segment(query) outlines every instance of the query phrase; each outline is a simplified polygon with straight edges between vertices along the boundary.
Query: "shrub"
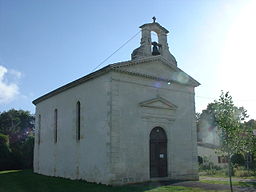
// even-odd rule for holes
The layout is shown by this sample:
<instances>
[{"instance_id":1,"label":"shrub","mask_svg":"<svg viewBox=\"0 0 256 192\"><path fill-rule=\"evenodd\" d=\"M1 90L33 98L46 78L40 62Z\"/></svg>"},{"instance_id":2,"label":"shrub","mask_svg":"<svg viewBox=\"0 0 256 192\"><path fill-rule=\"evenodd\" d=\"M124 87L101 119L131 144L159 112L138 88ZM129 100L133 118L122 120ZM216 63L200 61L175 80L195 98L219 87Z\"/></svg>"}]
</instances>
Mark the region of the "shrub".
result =
<instances>
[{"instance_id":1,"label":"shrub","mask_svg":"<svg viewBox=\"0 0 256 192\"><path fill-rule=\"evenodd\" d=\"M245 164L245 159L243 155L241 154L234 154L233 156L232 154L231 160L232 164L234 164L236 166L244 166Z\"/></svg>"},{"instance_id":2,"label":"shrub","mask_svg":"<svg viewBox=\"0 0 256 192\"><path fill-rule=\"evenodd\" d=\"M9 147L9 137L6 135L0 133L0 170L10 169L11 167L11 163L10 161L11 157L11 153Z\"/></svg>"},{"instance_id":3,"label":"shrub","mask_svg":"<svg viewBox=\"0 0 256 192\"><path fill-rule=\"evenodd\" d=\"M248 170L241 166L234 168L234 176L241 177L246 177L255 176L255 172L252 170Z\"/></svg>"}]
</instances>

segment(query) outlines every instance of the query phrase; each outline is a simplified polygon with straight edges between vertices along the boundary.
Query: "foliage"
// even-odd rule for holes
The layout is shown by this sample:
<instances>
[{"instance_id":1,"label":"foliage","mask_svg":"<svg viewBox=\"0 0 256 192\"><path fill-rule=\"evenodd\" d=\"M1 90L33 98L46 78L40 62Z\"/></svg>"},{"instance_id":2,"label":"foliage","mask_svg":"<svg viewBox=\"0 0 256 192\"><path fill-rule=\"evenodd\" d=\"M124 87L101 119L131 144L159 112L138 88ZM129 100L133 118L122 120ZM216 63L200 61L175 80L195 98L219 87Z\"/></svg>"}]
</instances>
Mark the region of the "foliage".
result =
<instances>
[{"instance_id":1,"label":"foliage","mask_svg":"<svg viewBox=\"0 0 256 192\"><path fill-rule=\"evenodd\" d=\"M200 156L198 156L198 161L199 165L203 164L203 158Z\"/></svg>"},{"instance_id":2,"label":"foliage","mask_svg":"<svg viewBox=\"0 0 256 192\"><path fill-rule=\"evenodd\" d=\"M0 192L22 192L26 191L43 192L47 191L48 192L71 192L69 191L90 192L169 192L178 192L182 191L187 192L205 192L205 189L194 188L180 186L164 185L162 187L160 183L154 183L138 184L122 186L108 186L99 184L84 182L86 181L77 181L66 179L54 177L45 176L32 173L29 169L25 171L11 172L6 172L2 174L0 173ZM215 192L212 190L206 190L209 192Z\"/></svg>"},{"instance_id":3,"label":"foliage","mask_svg":"<svg viewBox=\"0 0 256 192\"><path fill-rule=\"evenodd\" d=\"M246 135L242 125L242 121L243 121L248 117L246 113L246 111L243 107L239 107L239 108L234 105L232 98L229 94L229 92L224 93L223 91L218 101L214 100L214 116L218 127L219 133L221 139L221 143L220 150L225 154L229 153L232 154L239 153L243 153L246 140ZM241 137L245 137L243 138L241 140Z\"/></svg>"},{"instance_id":4,"label":"foliage","mask_svg":"<svg viewBox=\"0 0 256 192\"><path fill-rule=\"evenodd\" d=\"M0 143L5 143L4 147L0 144L0 153L3 149L5 152L0 155L0 170L13 169L28 168L32 168L33 156L33 148L34 140L33 136L34 130L34 116L27 111L19 110L15 110L13 109L6 112L0 113Z\"/></svg>"},{"instance_id":5,"label":"foliage","mask_svg":"<svg viewBox=\"0 0 256 192\"><path fill-rule=\"evenodd\" d=\"M255 157L256 155L256 137L253 133L253 130L256 130L256 121L252 119L246 122L244 122L243 126L244 126L246 137L245 149L247 153L250 153L254 155Z\"/></svg>"},{"instance_id":6,"label":"foliage","mask_svg":"<svg viewBox=\"0 0 256 192\"><path fill-rule=\"evenodd\" d=\"M244 153L246 142L247 133L245 133L245 129L243 129L242 123L247 117L246 110L242 107L236 107L233 102L231 95L227 91L225 94L222 90L219 100L215 100L213 106L214 114L214 118L216 122L218 129L219 135L221 140L220 151L228 157L228 169L230 184L230 188L231 192L233 192L231 175L233 175L232 165L230 159L232 154Z\"/></svg>"},{"instance_id":7,"label":"foliage","mask_svg":"<svg viewBox=\"0 0 256 192\"><path fill-rule=\"evenodd\" d=\"M29 111L11 109L10 111L0 113L0 133L4 134L9 136L10 142L10 144L23 140L25 140L29 135L33 134L34 128L34 123L35 119L33 115L31 115Z\"/></svg>"},{"instance_id":8,"label":"foliage","mask_svg":"<svg viewBox=\"0 0 256 192\"><path fill-rule=\"evenodd\" d=\"M235 154L231 156L231 162L236 166L244 166L245 164L245 159L243 155L241 154Z\"/></svg>"},{"instance_id":9,"label":"foliage","mask_svg":"<svg viewBox=\"0 0 256 192\"><path fill-rule=\"evenodd\" d=\"M244 169L246 168L242 166L236 166L238 167L234 168L234 176L239 177L245 177L256 176L255 172L254 172L251 170Z\"/></svg>"},{"instance_id":10,"label":"foliage","mask_svg":"<svg viewBox=\"0 0 256 192\"><path fill-rule=\"evenodd\" d=\"M0 133L0 170L3 170L4 168L8 168L12 167L10 165L10 158L11 154L9 146L9 137L6 135Z\"/></svg>"}]
</instances>

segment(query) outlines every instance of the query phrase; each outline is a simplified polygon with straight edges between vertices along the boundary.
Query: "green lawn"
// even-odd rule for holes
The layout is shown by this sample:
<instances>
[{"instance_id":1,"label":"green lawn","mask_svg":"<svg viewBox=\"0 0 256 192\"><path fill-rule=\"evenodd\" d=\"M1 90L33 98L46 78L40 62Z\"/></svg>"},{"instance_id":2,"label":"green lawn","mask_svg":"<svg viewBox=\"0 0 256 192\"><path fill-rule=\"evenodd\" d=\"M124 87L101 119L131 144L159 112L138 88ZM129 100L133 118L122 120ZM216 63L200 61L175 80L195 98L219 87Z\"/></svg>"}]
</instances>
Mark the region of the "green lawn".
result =
<instances>
[{"instance_id":1,"label":"green lawn","mask_svg":"<svg viewBox=\"0 0 256 192\"><path fill-rule=\"evenodd\" d=\"M206 191L196 188L191 188L175 186L155 186L150 184L140 185L133 185L113 187L97 184L88 183L83 181L75 181L67 179L51 177L35 174L30 170L21 170L23 171L16 170L11 171L4 171L0 172L0 192L28 192L26 191L33 192L201 192ZM212 190L207 190L207 192L215 192Z\"/></svg>"}]
</instances>

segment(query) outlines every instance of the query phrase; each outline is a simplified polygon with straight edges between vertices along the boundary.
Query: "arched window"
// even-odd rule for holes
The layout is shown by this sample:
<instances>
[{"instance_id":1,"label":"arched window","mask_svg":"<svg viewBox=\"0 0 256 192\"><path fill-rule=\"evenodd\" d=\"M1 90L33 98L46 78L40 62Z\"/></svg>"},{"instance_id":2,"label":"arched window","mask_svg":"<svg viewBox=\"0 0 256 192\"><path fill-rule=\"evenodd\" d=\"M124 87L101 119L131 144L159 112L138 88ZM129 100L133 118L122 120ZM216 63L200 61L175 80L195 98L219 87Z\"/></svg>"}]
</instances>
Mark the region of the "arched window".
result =
<instances>
[{"instance_id":1,"label":"arched window","mask_svg":"<svg viewBox=\"0 0 256 192\"><path fill-rule=\"evenodd\" d=\"M58 112L56 108L54 111L54 142L57 143L57 133L58 123L57 125L58 121Z\"/></svg>"},{"instance_id":2,"label":"arched window","mask_svg":"<svg viewBox=\"0 0 256 192\"><path fill-rule=\"evenodd\" d=\"M80 140L81 130L81 105L79 100L76 105L76 133L77 137L76 137L78 141Z\"/></svg>"},{"instance_id":3,"label":"arched window","mask_svg":"<svg viewBox=\"0 0 256 192\"><path fill-rule=\"evenodd\" d=\"M152 55L160 55L160 50L161 44L160 46L159 41L157 33L153 31L151 31L151 45L152 43L151 49Z\"/></svg>"},{"instance_id":4,"label":"arched window","mask_svg":"<svg viewBox=\"0 0 256 192\"><path fill-rule=\"evenodd\" d=\"M39 113L38 120L38 144L40 144L40 139L41 135L40 137L41 131L41 116Z\"/></svg>"},{"instance_id":5,"label":"arched window","mask_svg":"<svg viewBox=\"0 0 256 192\"><path fill-rule=\"evenodd\" d=\"M156 32L152 31L151 32L151 42L157 42L158 43L159 42L158 38L158 34Z\"/></svg>"}]
</instances>

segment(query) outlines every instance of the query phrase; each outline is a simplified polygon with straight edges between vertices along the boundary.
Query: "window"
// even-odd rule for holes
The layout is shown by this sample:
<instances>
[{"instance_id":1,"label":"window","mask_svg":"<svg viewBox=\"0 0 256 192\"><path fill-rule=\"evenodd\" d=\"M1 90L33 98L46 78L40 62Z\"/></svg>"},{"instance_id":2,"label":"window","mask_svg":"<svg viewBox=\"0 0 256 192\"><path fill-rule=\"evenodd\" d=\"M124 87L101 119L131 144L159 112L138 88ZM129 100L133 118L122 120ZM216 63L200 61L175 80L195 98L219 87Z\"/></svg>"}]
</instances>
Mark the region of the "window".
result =
<instances>
[{"instance_id":1,"label":"window","mask_svg":"<svg viewBox=\"0 0 256 192\"><path fill-rule=\"evenodd\" d=\"M41 126L41 115L39 115L38 118L38 144L40 144L40 140Z\"/></svg>"},{"instance_id":2,"label":"window","mask_svg":"<svg viewBox=\"0 0 256 192\"><path fill-rule=\"evenodd\" d=\"M58 124L57 126L58 118L58 113L56 108L54 111L54 142L57 143L57 128Z\"/></svg>"},{"instance_id":3,"label":"window","mask_svg":"<svg viewBox=\"0 0 256 192\"><path fill-rule=\"evenodd\" d=\"M76 132L78 142L80 140L81 130L81 106L79 100L76 105Z\"/></svg>"},{"instance_id":4,"label":"window","mask_svg":"<svg viewBox=\"0 0 256 192\"><path fill-rule=\"evenodd\" d=\"M228 159L227 156L218 156L218 163L228 163Z\"/></svg>"}]
</instances>

